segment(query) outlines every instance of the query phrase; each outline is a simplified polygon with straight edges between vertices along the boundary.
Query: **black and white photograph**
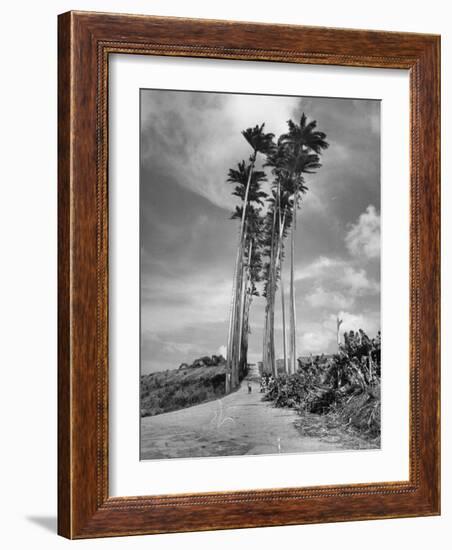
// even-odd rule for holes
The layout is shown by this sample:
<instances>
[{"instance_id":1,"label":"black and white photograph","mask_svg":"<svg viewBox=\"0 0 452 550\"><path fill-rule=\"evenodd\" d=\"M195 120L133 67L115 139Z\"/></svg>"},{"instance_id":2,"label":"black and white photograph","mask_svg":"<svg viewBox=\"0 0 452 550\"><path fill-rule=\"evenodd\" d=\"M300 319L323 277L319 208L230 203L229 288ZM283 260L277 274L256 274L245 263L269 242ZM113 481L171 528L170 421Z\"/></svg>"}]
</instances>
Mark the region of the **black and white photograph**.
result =
<instances>
[{"instance_id":1,"label":"black and white photograph","mask_svg":"<svg viewBox=\"0 0 452 550\"><path fill-rule=\"evenodd\" d=\"M381 390L380 261L380 101L375 99L286 96L152 89L140 89L140 460L347 451L381 448Z\"/></svg>"}]
</instances>

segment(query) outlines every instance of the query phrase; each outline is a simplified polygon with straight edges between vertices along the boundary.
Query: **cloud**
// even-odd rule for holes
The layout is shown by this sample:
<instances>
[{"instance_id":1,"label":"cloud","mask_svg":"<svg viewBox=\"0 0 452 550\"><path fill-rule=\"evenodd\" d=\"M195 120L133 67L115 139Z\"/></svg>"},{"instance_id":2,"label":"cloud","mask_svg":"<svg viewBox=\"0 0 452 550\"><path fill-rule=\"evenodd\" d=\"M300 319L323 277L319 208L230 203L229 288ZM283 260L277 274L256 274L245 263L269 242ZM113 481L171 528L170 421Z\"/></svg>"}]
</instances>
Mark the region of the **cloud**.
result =
<instances>
[{"instance_id":1,"label":"cloud","mask_svg":"<svg viewBox=\"0 0 452 550\"><path fill-rule=\"evenodd\" d=\"M337 339L336 327L337 315L343 321L341 328L341 340L344 332L363 330L371 337L374 337L380 329L380 319L379 312L369 310L359 314L352 313L343 309L337 314L329 314L319 321L310 323L298 339L298 346L299 354L333 353L337 351Z\"/></svg>"},{"instance_id":2,"label":"cloud","mask_svg":"<svg viewBox=\"0 0 452 550\"><path fill-rule=\"evenodd\" d=\"M179 184L206 198L214 204L229 210L237 202L231 195L231 185L226 182L228 170L242 159L248 159L252 151L241 134L242 130L265 121L265 131L274 133L278 135L286 130L286 121L293 116L293 112L300 100L295 97L277 97L271 96L149 90L142 93L142 165L156 170L161 169L167 175L171 177Z\"/></svg>"},{"instance_id":3,"label":"cloud","mask_svg":"<svg viewBox=\"0 0 452 550\"><path fill-rule=\"evenodd\" d=\"M380 288L379 284L375 281L369 278L365 270L363 269L356 269L348 265L344 270L343 275L340 281L343 285L349 288L351 292L355 295L373 294L379 292Z\"/></svg>"},{"instance_id":4,"label":"cloud","mask_svg":"<svg viewBox=\"0 0 452 550\"><path fill-rule=\"evenodd\" d=\"M357 222L351 225L349 230L345 238L346 245L350 253L356 257L365 257L371 259L380 257L380 216L373 205L369 205L364 213L361 214Z\"/></svg>"},{"instance_id":5,"label":"cloud","mask_svg":"<svg viewBox=\"0 0 452 550\"><path fill-rule=\"evenodd\" d=\"M370 276L363 267L354 267L354 260L344 260L321 256L302 268L297 269L295 279L302 284L300 290L304 291L304 300L313 308L321 308L334 310L351 308L354 304L356 298L378 294L380 287L379 283ZM314 289L307 289L307 286L312 284L314 280Z\"/></svg>"},{"instance_id":6,"label":"cloud","mask_svg":"<svg viewBox=\"0 0 452 550\"><path fill-rule=\"evenodd\" d=\"M225 345L221 345L217 350L217 355L223 355L221 356L226 357L227 351L227 349Z\"/></svg>"},{"instance_id":7,"label":"cloud","mask_svg":"<svg viewBox=\"0 0 452 550\"><path fill-rule=\"evenodd\" d=\"M352 296L345 296L342 292L326 291L321 287L317 287L314 291L306 296L307 302L313 307L323 307L335 309L348 308L352 306L354 301Z\"/></svg>"},{"instance_id":8,"label":"cloud","mask_svg":"<svg viewBox=\"0 0 452 550\"><path fill-rule=\"evenodd\" d=\"M301 354L318 353L323 353L327 351L335 340L334 334L326 331L323 328L319 327L319 330L304 333L301 338L299 344L299 349Z\"/></svg>"},{"instance_id":9,"label":"cloud","mask_svg":"<svg viewBox=\"0 0 452 550\"><path fill-rule=\"evenodd\" d=\"M320 256L309 264L305 266L297 268L295 272L295 281L299 281L308 279L313 278L317 278L322 276L326 273L334 271L338 268L344 265L343 261L339 259L331 258L324 256Z\"/></svg>"},{"instance_id":10,"label":"cloud","mask_svg":"<svg viewBox=\"0 0 452 550\"><path fill-rule=\"evenodd\" d=\"M147 330L165 334L192 325L204 325L214 323L222 323L227 324L229 308L231 297L232 280L227 280L216 272L187 274L180 276L155 276L148 278L142 282L142 308L141 312L142 324Z\"/></svg>"},{"instance_id":11,"label":"cloud","mask_svg":"<svg viewBox=\"0 0 452 550\"><path fill-rule=\"evenodd\" d=\"M338 315L343 322L341 326L341 333L352 330L356 332L360 329L364 330L370 337L374 337L380 329L380 317L379 312L369 311L358 314L352 313L345 311L341 311ZM331 327L336 327L336 315L330 315L325 325Z\"/></svg>"}]
</instances>

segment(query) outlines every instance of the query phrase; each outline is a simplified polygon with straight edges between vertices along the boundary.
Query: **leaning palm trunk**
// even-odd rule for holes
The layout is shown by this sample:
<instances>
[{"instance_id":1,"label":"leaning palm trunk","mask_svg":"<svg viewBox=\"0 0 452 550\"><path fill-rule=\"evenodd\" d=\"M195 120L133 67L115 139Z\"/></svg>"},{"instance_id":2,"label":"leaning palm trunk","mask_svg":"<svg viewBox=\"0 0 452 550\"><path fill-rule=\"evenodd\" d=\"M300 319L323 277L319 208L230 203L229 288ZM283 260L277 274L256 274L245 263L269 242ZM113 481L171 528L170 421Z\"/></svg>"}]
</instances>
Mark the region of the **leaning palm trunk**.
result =
<instances>
[{"instance_id":1,"label":"leaning palm trunk","mask_svg":"<svg viewBox=\"0 0 452 550\"><path fill-rule=\"evenodd\" d=\"M234 272L233 283L231 298L229 314L228 335L227 339L226 364L225 389L225 393L229 393L232 388L232 378L233 374L232 369L232 352L233 332L235 317L235 305L236 283L236 274L238 267L238 261L236 260ZM239 246L238 251L239 253Z\"/></svg>"},{"instance_id":2,"label":"leaning palm trunk","mask_svg":"<svg viewBox=\"0 0 452 550\"><path fill-rule=\"evenodd\" d=\"M235 384L238 384L239 374L239 369L241 358L241 339L243 323L243 314L245 290L246 279L246 274L244 268L244 260L243 256L244 252L244 247L242 243L242 255L240 262L238 273L239 277L238 287L238 292L236 298L236 319L234 343L235 349L234 359L237 366L236 373L236 379Z\"/></svg>"},{"instance_id":3,"label":"leaning palm trunk","mask_svg":"<svg viewBox=\"0 0 452 550\"><path fill-rule=\"evenodd\" d=\"M245 374L247 366L247 337L248 333L247 318L247 313L249 298L249 292L247 286L248 281L246 281L242 306L241 316L242 320L241 324L240 343L239 373L239 377L243 377Z\"/></svg>"},{"instance_id":4,"label":"leaning palm trunk","mask_svg":"<svg viewBox=\"0 0 452 550\"><path fill-rule=\"evenodd\" d=\"M240 293L237 300L239 313L238 317L237 330L236 340L237 344L237 355L236 359L238 367L237 372L239 379L242 365L243 355L243 337L244 317L246 297L247 279L247 273L242 269L241 286ZM243 266L243 259L242 264Z\"/></svg>"},{"instance_id":5,"label":"leaning palm trunk","mask_svg":"<svg viewBox=\"0 0 452 550\"><path fill-rule=\"evenodd\" d=\"M250 270L250 265L252 246L251 238L250 241L246 269L242 269L241 293L239 303L240 307L238 329L238 336L237 340L238 344L238 352L237 361L239 374L243 374L246 369L246 365L247 359L244 355L244 341L247 337L245 315L246 317L246 310L248 295L248 286ZM242 267L244 263L242 258Z\"/></svg>"},{"instance_id":6,"label":"leaning palm trunk","mask_svg":"<svg viewBox=\"0 0 452 550\"><path fill-rule=\"evenodd\" d=\"M242 253L242 240L240 234L237 250L237 254L234 273L231 304L229 322L227 349L227 362L226 366L227 378L229 378L229 387L225 390L228 392L234 388L236 384L236 373L237 367L235 358L236 356L236 334L237 312L237 293L241 291L238 288L238 277L241 272L240 265L240 261Z\"/></svg>"},{"instance_id":7,"label":"leaning palm trunk","mask_svg":"<svg viewBox=\"0 0 452 550\"><path fill-rule=\"evenodd\" d=\"M242 340L243 320L244 300L246 293L246 284L247 282L244 258L245 250L245 243L247 238L247 234L246 223L241 246L242 254L240 259L238 271L238 277L236 289L236 306L234 332L233 349L233 365L235 366L234 371L234 387L238 386L240 379L240 369L242 353Z\"/></svg>"},{"instance_id":8,"label":"leaning palm trunk","mask_svg":"<svg viewBox=\"0 0 452 550\"><path fill-rule=\"evenodd\" d=\"M238 330L238 324L240 315L240 311L238 307L241 302L241 298L242 284L241 286L242 274L244 237L245 219L251 178L253 173L256 156L256 151L251 160L251 164L246 187L243 205L242 217L240 227L238 248L234 273L232 308L230 318L230 331L227 352L227 372L231 372L231 382L233 387L238 386L238 362L240 343L240 334Z\"/></svg>"},{"instance_id":9,"label":"leaning palm trunk","mask_svg":"<svg viewBox=\"0 0 452 550\"><path fill-rule=\"evenodd\" d=\"M240 230L239 233L239 241L237 249L237 254L234 271L233 284L231 299L229 318L227 346L227 359L226 370L225 389L225 393L229 393L234 385L233 379L234 375L233 362L233 351L234 335L236 312L236 290L237 274L239 267L239 260L241 248Z\"/></svg>"},{"instance_id":10,"label":"leaning palm trunk","mask_svg":"<svg viewBox=\"0 0 452 550\"><path fill-rule=\"evenodd\" d=\"M246 374L248 365L247 357L248 345L248 337L250 332L249 327L249 315L252 299L252 291L249 287L246 292L246 298L244 302L243 317L243 325L241 343L241 361L240 368L242 377Z\"/></svg>"}]
</instances>

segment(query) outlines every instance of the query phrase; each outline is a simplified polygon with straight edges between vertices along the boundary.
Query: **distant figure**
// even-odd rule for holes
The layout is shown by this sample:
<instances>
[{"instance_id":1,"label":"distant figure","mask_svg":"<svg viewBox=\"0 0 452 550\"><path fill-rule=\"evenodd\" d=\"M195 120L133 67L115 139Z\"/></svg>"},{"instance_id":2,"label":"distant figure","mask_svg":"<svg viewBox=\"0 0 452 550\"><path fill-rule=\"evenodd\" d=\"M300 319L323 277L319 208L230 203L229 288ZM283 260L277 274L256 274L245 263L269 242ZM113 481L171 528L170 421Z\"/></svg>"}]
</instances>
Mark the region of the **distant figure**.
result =
<instances>
[{"instance_id":1,"label":"distant figure","mask_svg":"<svg viewBox=\"0 0 452 550\"><path fill-rule=\"evenodd\" d=\"M252 388L249 382L248 383L248 394L250 394L252 392Z\"/></svg>"}]
</instances>

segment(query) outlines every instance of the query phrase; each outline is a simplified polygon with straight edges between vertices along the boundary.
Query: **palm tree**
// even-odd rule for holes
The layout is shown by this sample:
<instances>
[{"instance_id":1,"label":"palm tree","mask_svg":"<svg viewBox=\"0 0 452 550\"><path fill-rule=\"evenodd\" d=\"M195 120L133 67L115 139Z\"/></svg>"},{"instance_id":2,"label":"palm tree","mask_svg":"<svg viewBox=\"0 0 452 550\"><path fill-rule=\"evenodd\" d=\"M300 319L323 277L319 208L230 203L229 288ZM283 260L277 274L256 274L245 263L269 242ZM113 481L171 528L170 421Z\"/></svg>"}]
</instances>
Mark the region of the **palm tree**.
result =
<instances>
[{"instance_id":1,"label":"palm tree","mask_svg":"<svg viewBox=\"0 0 452 550\"><path fill-rule=\"evenodd\" d=\"M320 154L328 145L325 134L316 130L316 121L309 121L303 112L299 125L289 120L287 133L282 135L276 144L272 133L264 133L264 124L246 130L241 133L253 150L248 162L241 161L235 170L230 168L227 181L235 184L233 194L241 200L241 206L237 206L231 218L240 220L239 239L234 274L228 335L227 356L227 371L230 375L230 384L226 391L237 385L247 366L247 353L249 326L249 313L252 297L257 294L256 283L264 280L264 294L267 299L263 345L263 360L267 371L269 366L273 374L277 376L274 341L275 298L280 280L283 329L283 350L285 370L295 372L297 360L296 345L296 320L294 274L296 222L296 215L302 196L307 190L303 174L314 173L320 166ZM290 292L290 368L287 361L284 287L281 275L284 256L284 241L291 228ZM266 180L265 172L254 169L258 152L266 156L265 166L270 166L274 179L271 187L272 191L267 211L264 217L260 207L267 196L261 186Z\"/></svg>"},{"instance_id":2,"label":"palm tree","mask_svg":"<svg viewBox=\"0 0 452 550\"><path fill-rule=\"evenodd\" d=\"M287 375L288 373L287 350L287 337L285 311L285 302L284 283L282 273L282 267L284 255L284 239L287 235L287 231L291 224L290 205L291 207L290 200L287 194L281 194L281 189L279 197L279 228L278 245L275 265L275 269L279 276L280 284L281 302L282 324L283 359L284 363L284 370Z\"/></svg>"},{"instance_id":3,"label":"palm tree","mask_svg":"<svg viewBox=\"0 0 452 550\"><path fill-rule=\"evenodd\" d=\"M297 368L296 333L296 319L294 273L295 251L296 219L300 193L305 192L303 173L312 173L321 166L319 161L321 152L328 147L325 133L316 130L317 125L316 121L309 122L304 112L301 117L299 125L290 120L288 122L289 131L280 137L278 144L284 150L285 166L282 170L287 173L289 181L293 183L293 220L291 240L290 290L290 301L291 305L290 312L291 335L290 342L290 372L295 372Z\"/></svg>"},{"instance_id":4,"label":"palm tree","mask_svg":"<svg viewBox=\"0 0 452 550\"><path fill-rule=\"evenodd\" d=\"M296 214L301 202L301 197L308 191L302 173L314 173L313 170L320 167L319 159L318 155L303 152L296 156L291 153L287 154L286 159L286 163L287 176L285 180L286 188L291 195L292 213L293 222L291 230L290 281L290 323L289 372L294 374L297 369L296 335L295 280L294 272L295 254L295 239L297 227L297 218Z\"/></svg>"},{"instance_id":5,"label":"palm tree","mask_svg":"<svg viewBox=\"0 0 452 550\"><path fill-rule=\"evenodd\" d=\"M238 367L239 373L242 378L246 374L247 364L248 336L250 332L249 319L249 313L253 297L259 295L256 284L260 282L261 264L262 233L263 219L260 208L256 208L251 205L248 207L246 239L244 249L246 256L244 263L241 297L241 316L238 333L239 347L240 354L238 358Z\"/></svg>"},{"instance_id":6,"label":"palm tree","mask_svg":"<svg viewBox=\"0 0 452 550\"><path fill-rule=\"evenodd\" d=\"M283 345L284 365L287 366L287 359L285 342L286 338L284 303L284 294L281 276L284 253L284 240L291 222L291 198L281 184L279 175L272 187L272 197L268 199L269 206L265 220L265 231L264 248L267 259L264 268L263 277L265 281L264 294L266 298L265 325L263 344L263 357L264 369L267 373L270 369L274 376L278 375L275 356L274 331L275 302L279 280L281 285L283 316Z\"/></svg>"},{"instance_id":7,"label":"palm tree","mask_svg":"<svg viewBox=\"0 0 452 550\"><path fill-rule=\"evenodd\" d=\"M243 304L244 300L243 291L244 271L243 271L246 252L245 246L246 242L246 223L247 211L251 202L260 203L264 195L259 186L265 178L265 173L254 170L258 152L265 154L273 145L274 134L263 132L264 124L257 126L244 130L242 134L253 150L247 166L243 160L238 166L238 170L229 170L228 182L238 183L233 194L239 197L243 202L242 212L234 275L228 335L227 358L227 370L231 377L231 384L235 387L239 382L239 366L241 349L240 340L243 327Z\"/></svg>"},{"instance_id":8,"label":"palm tree","mask_svg":"<svg viewBox=\"0 0 452 550\"><path fill-rule=\"evenodd\" d=\"M265 372L271 371L275 377L277 373L275 358L274 339L274 279L275 277L274 270L275 247L277 226L277 213L276 202L274 197L267 201L270 203L265 220L265 227L264 248L267 259L265 264L263 277L265 281L264 290L264 295L266 299L264 340L263 347L263 363Z\"/></svg>"},{"instance_id":9,"label":"palm tree","mask_svg":"<svg viewBox=\"0 0 452 550\"><path fill-rule=\"evenodd\" d=\"M277 209L277 219L279 227L276 238L276 256L275 261L271 269L272 273L272 293L267 293L266 327L264 335L264 361L268 371L268 364L274 352L273 331L268 329L274 317L274 313L270 311L274 306L278 276L280 280L282 320L282 331L283 351L284 369L287 374L288 370L287 355L287 340L285 310L285 302L284 287L282 273L282 266L284 254L284 240L290 227L292 220L292 200L293 192L289 183L290 177L287 167L287 147L279 140L277 145L269 152L265 165L272 167L272 172L275 177L273 184L274 203ZM275 367L271 370L277 375L277 368ZM268 357L265 350L269 350ZM274 232L277 227L273 227Z\"/></svg>"},{"instance_id":10,"label":"palm tree","mask_svg":"<svg viewBox=\"0 0 452 550\"><path fill-rule=\"evenodd\" d=\"M238 384L242 350L241 345L241 336L243 328L243 312L245 293L244 287L245 283L245 269L248 233L253 219L257 215L252 204L263 204L263 199L267 196L261 189L261 185L266 179L265 173L261 171L251 172L252 165L246 165L243 160L238 166L238 170L230 169L228 181L236 184L233 194L243 200L243 207L238 207L231 218L243 220L243 231L239 240L236 272L234 281L235 287L230 324L230 352L228 356L231 362L231 374L233 388ZM245 216L245 204L249 205ZM244 202L247 196L247 203Z\"/></svg>"}]
</instances>

